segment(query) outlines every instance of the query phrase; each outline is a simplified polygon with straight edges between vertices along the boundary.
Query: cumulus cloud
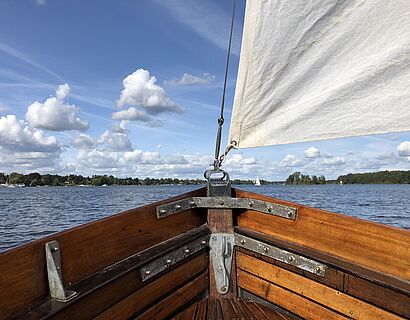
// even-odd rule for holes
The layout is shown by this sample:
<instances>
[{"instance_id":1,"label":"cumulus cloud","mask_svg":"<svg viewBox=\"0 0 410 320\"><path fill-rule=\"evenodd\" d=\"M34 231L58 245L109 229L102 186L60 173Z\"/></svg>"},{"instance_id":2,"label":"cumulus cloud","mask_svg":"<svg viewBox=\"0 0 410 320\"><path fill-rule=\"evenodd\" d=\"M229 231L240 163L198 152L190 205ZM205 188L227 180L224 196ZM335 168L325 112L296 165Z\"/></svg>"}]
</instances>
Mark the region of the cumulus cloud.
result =
<instances>
[{"instance_id":1,"label":"cumulus cloud","mask_svg":"<svg viewBox=\"0 0 410 320\"><path fill-rule=\"evenodd\" d=\"M61 150L55 137L51 136L46 137L43 132L26 125L14 115L9 115L0 117L0 146L7 150L14 152L56 152Z\"/></svg>"},{"instance_id":2,"label":"cumulus cloud","mask_svg":"<svg viewBox=\"0 0 410 320\"><path fill-rule=\"evenodd\" d=\"M81 134L75 138L74 143L74 147L80 149L92 149L94 146L94 142L93 138L88 135L84 134Z\"/></svg>"},{"instance_id":3,"label":"cumulus cloud","mask_svg":"<svg viewBox=\"0 0 410 320\"><path fill-rule=\"evenodd\" d=\"M315 147L311 147L304 151L304 157L307 158L316 158L320 157L320 150L317 148Z\"/></svg>"},{"instance_id":4,"label":"cumulus cloud","mask_svg":"<svg viewBox=\"0 0 410 320\"><path fill-rule=\"evenodd\" d=\"M137 121L149 123L154 121L154 118L137 109L136 107L131 107L125 110L118 111L112 114L112 120L116 120Z\"/></svg>"},{"instance_id":5,"label":"cumulus cloud","mask_svg":"<svg viewBox=\"0 0 410 320\"><path fill-rule=\"evenodd\" d=\"M32 127L45 129L55 131L78 130L83 131L88 129L88 122L78 117L79 108L77 106L68 104L64 100L70 92L70 88L68 84L59 85L56 91L56 96L46 99L44 103L35 102L29 106L25 117Z\"/></svg>"},{"instance_id":6,"label":"cumulus cloud","mask_svg":"<svg viewBox=\"0 0 410 320\"><path fill-rule=\"evenodd\" d=\"M102 145L103 149L111 151L128 151L133 150L133 148L127 132L119 132L105 131L101 136L98 142Z\"/></svg>"},{"instance_id":7,"label":"cumulus cloud","mask_svg":"<svg viewBox=\"0 0 410 320\"><path fill-rule=\"evenodd\" d=\"M295 155L291 154L287 154L282 161L279 162L279 166L284 167L300 167L304 165L304 162L299 159L297 159Z\"/></svg>"},{"instance_id":8,"label":"cumulus cloud","mask_svg":"<svg viewBox=\"0 0 410 320\"><path fill-rule=\"evenodd\" d=\"M323 160L323 164L328 165L342 165L346 163L345 159L343 157L337 156L335 157L327 158Z\"/></svg>"},{"instance_id":9,"label":"cumulus cloud","mask_svg":"<svg viewBox=\"0 0 410 320\"><path fill-rule=\"evenodd\" d=\"M119 99L116 104L120 107L127 105L132 106L138 106L144 109L148 114L155 115L166 112L180 113L184 111L184 109L178 105L167 96L163 88L158 85L156 77L150 75L149 71L142 69L138 69L123 80L123 84L124 88L121 92ZM135 120L128 117L129 118L120 117L124 120ZM136 115L135 111L132 112Z\"/></svg>"},{"instance_id":10,"label":"cumulus cloud","mask_svg":"<svg viewBox=\"0 0 410 320\"><path fill-rule=\"evenodd\" d=\"M201 76L197 76L186 73L184 73L181 78L175 79L170 80L165 82L167 85L178 86L200 85L203 85L208 84L214 81L215 80L215 76L208 73L205 73Z\"/></svg>"},{"instance_id":11,"label":"cumulus cloud","mask_svg":"<svg viewBox=\"0 0 410 320\"><path fill-rule=\"evenodd\" d=\"M400 143L398 147L397 146L397 150L400 156L406 157L410 157L410 141L405 141L401 143Z\"/></svg>"}]
</instances>

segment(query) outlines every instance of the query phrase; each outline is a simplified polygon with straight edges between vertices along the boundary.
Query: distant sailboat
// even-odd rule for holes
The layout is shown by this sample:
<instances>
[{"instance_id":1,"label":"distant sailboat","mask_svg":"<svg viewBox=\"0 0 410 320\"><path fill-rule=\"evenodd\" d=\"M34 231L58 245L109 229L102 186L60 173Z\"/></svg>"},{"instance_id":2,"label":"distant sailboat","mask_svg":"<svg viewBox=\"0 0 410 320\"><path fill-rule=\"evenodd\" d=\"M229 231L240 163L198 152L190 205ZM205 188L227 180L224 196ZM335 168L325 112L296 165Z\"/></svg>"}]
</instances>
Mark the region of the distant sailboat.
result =
<instances>
[{"instance_id":1,"label":"distant sailboat","mask_svg":"<svg viewBox=\"0 0 410 320\"><path fill-rule=\"evenodd\" d=\"M255 181L255 185L258 186L262 185L261 184L259 178L257 177Z\"/></svg>"}]
</instances>

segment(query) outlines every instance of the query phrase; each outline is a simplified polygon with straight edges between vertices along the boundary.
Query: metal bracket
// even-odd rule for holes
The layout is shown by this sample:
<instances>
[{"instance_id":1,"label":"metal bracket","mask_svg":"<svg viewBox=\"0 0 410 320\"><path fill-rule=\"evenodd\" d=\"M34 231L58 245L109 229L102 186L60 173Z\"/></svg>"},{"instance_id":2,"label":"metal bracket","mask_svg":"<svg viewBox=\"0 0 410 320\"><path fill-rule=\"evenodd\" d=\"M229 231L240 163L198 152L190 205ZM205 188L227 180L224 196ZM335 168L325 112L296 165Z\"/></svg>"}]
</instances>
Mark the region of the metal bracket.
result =
<instances>
[{"instance_id":1,"label":"metal bracket","mask_svg":"<svg viewBox=\"0 0 410 320\"><path fill-rule=\"evenodd\" d=\"M244 198L216 197L191 197L155 207L158 219L159 219L191 209L198 208L239 209L243 209L252 210L273 215L292 220L296 219L297 212L296 208L254 199Z\"/></svg>"},{"instance_id":2,"label":"metal bracket","mask_svg":"<svg viewBox=\"0 0 410 320\"><path fill-rule=\"evenodd\" d=\"M208 246L209 239L209 235L200 238L167 254L159 258L140 268L139 273L142 280L144 282L168 269L179 262L184 260L191 256L197 252Z\"/></svg>"},{"instance_id":3,"label":"metal bracket","mask_svg":"<svg viewBox=\"0 0 410 320\"><path fill-rule=\"evenodd\" d=\"M58 241L55 240L50 242L45 243L45 248L47 267L48 281L49 283L50 297L59 301L64 302L69 301L77 296L77 292L64 289L63 282L61 264L60 246Z\"/></svg>"},{"instance_id":4,"label":"metal bracket","mask_svg":"<svg viewBox=\"0 0 410 320\"><path fill-rule=\"evenodd\" d=\"M218 293L223 295L227 294L229 290L232 261L234 249L234 234L224 233L215 233L211 235L210 246L211 249L210 254L210 258L212 261L215 279L215 283Z\"/></svg>"},{"instance_id":5,"label":"metal bracket","mask_svg":"<svg viewBox=\"0 0 410 320\"><path fill-rule=\"evenodd\" d=\"M237 234L235 234L235 245L252 251L296 267L305 271L309 272L318 276L324 277L328 267L324 264L318 262L282 249L248 237Z\"/></svg>"}]
</instances>

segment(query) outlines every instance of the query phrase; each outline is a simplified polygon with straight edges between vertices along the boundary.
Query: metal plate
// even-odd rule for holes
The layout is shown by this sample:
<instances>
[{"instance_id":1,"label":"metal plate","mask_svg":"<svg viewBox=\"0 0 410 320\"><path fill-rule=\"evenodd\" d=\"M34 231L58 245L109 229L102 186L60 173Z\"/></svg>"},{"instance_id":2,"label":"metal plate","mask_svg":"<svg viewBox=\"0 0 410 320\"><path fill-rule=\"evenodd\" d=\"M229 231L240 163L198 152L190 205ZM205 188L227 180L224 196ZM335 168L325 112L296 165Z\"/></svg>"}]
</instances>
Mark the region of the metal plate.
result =
<instances>
[{"instance_id":1,"label":"metal plate","mask_svg":"<svg viewBox=\"0 0 410 320\"><path fill-rule=\"evenodd\" d=\"M293 253L279 248L254 239L237 234L235 234L235 245L252 251L285 263L296 267L303 270L319 276L324 277L328 268L325 264L320 263L316 261Z\"/></svg>"},{"instance_id":2,"label":"metal plate","mask_svg":"<svg viewBox=\"0 0 410 320\"><path fill-rule=\"evenodd\" d=\"M191 197L159 206L156 207L158 220L159 219L184 211L195 208L204 208L227 209L243 209L252 210L273 215L292 220L295 220L297 215L297 208L277 204L259 200L244 198L216 197Z\"/></svg>"},{"instance_id":3,"label":"metal plate","mask_svg":"<svg viewBox=\"0 0 410 320\"><path fill-rule=\"evenodd\" d=\"M200 238L165 255L153 261L139 269L139 273L141 278L143 282L163 272L179 262L184 260L201 250L209 245L209 234Z\"/></svg>"},{"instance_id":4,"label":"metal plate","mask_svg":"<svg viewBox=\"0 0 410 320\"><path fill-rule=\"evenodd\" d=\"M210 258L212 262L215 279L215 283L218 293L224 295L228 293L230 284L230 276L231 272L232 260L234 248L234 234L224 233L212 233L210 241Z\"/></svg>"}]
</instances>

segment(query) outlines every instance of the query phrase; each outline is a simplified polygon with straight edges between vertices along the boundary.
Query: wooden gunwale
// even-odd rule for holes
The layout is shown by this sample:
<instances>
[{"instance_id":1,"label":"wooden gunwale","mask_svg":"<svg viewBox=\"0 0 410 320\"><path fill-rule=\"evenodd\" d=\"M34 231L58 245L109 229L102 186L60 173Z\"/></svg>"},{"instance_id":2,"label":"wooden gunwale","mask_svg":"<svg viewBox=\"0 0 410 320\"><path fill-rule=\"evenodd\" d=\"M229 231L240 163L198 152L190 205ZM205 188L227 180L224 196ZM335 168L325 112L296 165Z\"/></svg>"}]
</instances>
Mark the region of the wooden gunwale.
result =
<instances>
[{"instance_id":1,"label":"wooden gunwale","mask_svg":"<svg viewBox=\"0 0 410 320\"><path fill-rule=\"evenodd\" d=\"M367 221L352 217L309 207L233 188L233 196L251 198L298 208L297 217L295 221L279 218L272 215L264 214L250 210L246 210L237 216L237 226L246 229L268 235L276 239L275 241L282 241L312 249L327 255L360 267L360 272L367 270L370 277L383 282L387 279L396 286L401 286L407 292L410 281L410 231ZM377 274L382 274L387 277L378 277Z\"/></svg>"},{"instance_id":2,"label":"wooden gunwale","mask_svg":"<svg viewBox=\"0 0 410 320\"><path fill-rule=\"evenodd\" d=\"M202 188L197 190L155 203L127 211L62 232L47 237L8 251L0 253L0 287L8 290L0 290L0 319L6 319L17 316L31 310L32 306L48 296L48 286L45 262L44 243L53 240L59 240L62 258L62 268L64 283L67 287L79 281L104 268L141 251L184 232L198 227L206 222L206 215L204 210L190 210L161 220L157 219L155 209L157 205L166 203L188 197L206 195L206 189Z\"/></svg>"},{"instance_id":3,"label":"wooden gunwale","mask_svg":"<svg viewBox=\"0 0 410 320\"><path fill-rule=\"evenodd\" d=\"M99 296L101 292L96 292L102 288L106 295L105 300L105 305L110 302L115 303L123 298L127 296L127 286L122 290L106 291L103 287L107 286L121 277L130 278L126 275L132 272L132 277L139 278L138 269L156 259L209 233L209 229L204 225L200 227L186 232L129 257L108 267L103 269L67 288L78 293L74 299L65 303L46 298L38 304L29 312L21 317L27 319L45 319L53 317L57 314L57 318L59 317L58 313L75 313L76 308L81 311L77 318L81 319L85 313L82 308L77 306L77 304L82 305L86 299L89 305L94 305L92 312L98 312L98 308L95 304L95 296ZM132 290L139 288L152 282L154 278L144 283L138 281L128 289ZM181 263L173 266L166 271L168 272L178 267ZM204 253L206 249L200 251L191 258ZM136 280L132 280L128 283L134 283ZM188 263L187 260L182 263ZM68 310L63 312L64 308ZM111 287L115 287L114 283Z\"/></svg>"}]
</instances>

